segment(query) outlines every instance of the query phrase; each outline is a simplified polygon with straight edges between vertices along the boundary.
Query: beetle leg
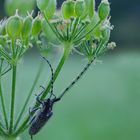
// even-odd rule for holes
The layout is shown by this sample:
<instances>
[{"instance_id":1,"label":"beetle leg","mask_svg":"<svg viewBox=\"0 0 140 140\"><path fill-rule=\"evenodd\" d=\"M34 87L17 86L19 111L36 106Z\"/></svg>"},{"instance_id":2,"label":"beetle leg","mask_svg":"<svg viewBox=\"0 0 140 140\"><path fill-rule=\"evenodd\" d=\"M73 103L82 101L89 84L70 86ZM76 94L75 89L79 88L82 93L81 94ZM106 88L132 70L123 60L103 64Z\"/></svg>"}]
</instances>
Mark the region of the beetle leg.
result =
<instances>
[{"instance_id":1,"label":"beetle leg","mask_svg":"<svg viewBox=\"0 0 140 140\"><path fill-rule=\"evenodd\" d=\"M42 95L44 91L43 91L38 95L34 95L37 96L36 99L38 103L44 105L43 101L40 100L40 96Z\"/></svg>"},{"instance_id":2,"label":"beetle leg","mask_svg":"<svg viewBox=\"0 0 140 140\"><path fill-rule=\"evenodd\" d=\"M36 107L38 108L33 108L32 111L30 107L29 110L29 115L30 119L29 124L31 124L35 118L35 115L32 119L32 113L34 113L39 109L41 109L41 107Z\"/></svg>"},{"instance_id":3,"label":"beetle leg","mask_svg":"<svg viewBox=\"0 0 140 140\"><path fill-rule=\"evenodd\" d=\"M44 102L40 100L39 96L37 96L36 99L39 104L44 105Z\"/></svg>"},{"instance_id":4,"label":"beetle leg","mask_svg":"<svg viewBox=\"0 0 140 140\"><path fill-rule=\"evenodd\" d=\"M56 97L56 95L52 93L49 93L54 96L55 99Z\"/></svg>"},{"instance_id":5,"label":"beetle leg","mask_svg":"<svg viewBox=\"0 0 140 140\"><path fill-rule=\"evenodd\" d=\"M38 108L32 108L34 109L29 108L29 112L30 122L33 122L31 121L35 118L33 117L32 119L32 113L34 113L39 109L41 109L41 107L36 107Z\"/></svg>"},{"instance_id":6,"label":"beetle leg","mask_svg":"<svg viewBox=\"0 0 140 140\"><path fill-rule=\"evenodd\" d=\"M41 109L41 107L36 107L38 108L32 108L34 109L29 108L29 114L31 117L32 113L34 113L39 109Z\"/></svg>"},{"instance_id":7,"label":"beetle leg","mask_svg":"<svg viewBox=\"0 0 140 140\"><path fill-rule=\"evenodd\" d=\"M45 86L44 88L41 84L40 87L44 90L45 90Z\"/></svg>"},{"instance_id":8,"label":"beetle leg","mask_svg":"<svg viewBox=\"0 0 140 140\"><path fill-rule=\"evenodd\" d=\"M61 98L54 98L53 101L53 103L56 102L60 101Z\"/></svg>"}]
</instances>

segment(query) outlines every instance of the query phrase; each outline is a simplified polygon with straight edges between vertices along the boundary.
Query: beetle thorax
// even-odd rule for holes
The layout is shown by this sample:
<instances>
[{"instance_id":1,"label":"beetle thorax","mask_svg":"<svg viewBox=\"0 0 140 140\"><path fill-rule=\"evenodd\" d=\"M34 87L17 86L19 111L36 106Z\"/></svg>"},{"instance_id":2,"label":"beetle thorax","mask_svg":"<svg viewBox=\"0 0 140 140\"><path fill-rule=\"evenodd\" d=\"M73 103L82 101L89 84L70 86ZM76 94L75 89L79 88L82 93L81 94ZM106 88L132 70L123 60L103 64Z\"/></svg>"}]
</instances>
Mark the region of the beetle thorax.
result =
<instances>
[{"instance_id":1,"label":"beetle thorax","mask_svg":"<svg viewBox=\"0 0 140 140\"><path fill-rule=\"evenodd\" d=\"M52 110L53 103L51 99L49 97L44 103L43 109L43 113L47 113L46 114Z\"/></svg>"}]
</instances>

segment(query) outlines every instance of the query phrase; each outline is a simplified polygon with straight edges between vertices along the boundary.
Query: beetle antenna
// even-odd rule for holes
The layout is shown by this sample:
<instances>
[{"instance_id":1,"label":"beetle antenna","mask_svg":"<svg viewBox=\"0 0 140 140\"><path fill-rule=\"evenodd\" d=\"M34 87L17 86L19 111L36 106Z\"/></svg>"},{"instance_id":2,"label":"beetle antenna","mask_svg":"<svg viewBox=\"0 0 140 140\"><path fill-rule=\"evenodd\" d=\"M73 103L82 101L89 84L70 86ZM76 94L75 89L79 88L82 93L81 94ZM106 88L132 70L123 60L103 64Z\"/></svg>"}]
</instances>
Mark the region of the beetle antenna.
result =
<instances>
[{"instance_id":1,"label":"beetle antenna","mask_svg":"<svg viewBox=\"0 0 140 140\"><path fill-rule=\"evenodd\" d=\"M43 58L48 64L51 70L51 75L52 73L51 80L51 89L50 94L51 92L50 99L53 94L53 90L54 78L54 74L52 66L50 62L49 63L49 59L48 61L44 56Z\"/></svg>"},{"instance_id":2,"label":"beetle antenna","mask_svg":"<svg viewBox=\"0 0 140 140\"><path fill-rule=\"evenodd\" d=\"M71 89L73 85L75 85L83 75L88 69L94 61L96 58L95 56L89 63L88 61L88 63L80 73L70 84L60 95L58 98L60 99L64 96L67 91Z\"/></svg>"}]
</instances>

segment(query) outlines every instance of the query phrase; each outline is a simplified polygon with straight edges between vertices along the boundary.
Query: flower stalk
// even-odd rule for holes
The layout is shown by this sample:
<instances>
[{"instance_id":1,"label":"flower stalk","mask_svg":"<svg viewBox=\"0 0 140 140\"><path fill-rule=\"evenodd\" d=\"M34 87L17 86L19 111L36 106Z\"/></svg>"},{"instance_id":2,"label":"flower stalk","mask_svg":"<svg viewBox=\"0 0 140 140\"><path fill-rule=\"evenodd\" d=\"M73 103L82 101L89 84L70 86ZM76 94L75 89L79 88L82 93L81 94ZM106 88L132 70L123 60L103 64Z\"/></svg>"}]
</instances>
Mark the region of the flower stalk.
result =
<instances>
[{"instance_id":1,"label":"flower stalk","mask_svg":"<svg viewBox=\"0 0 140 140\"><path fill-rule=\"evenodd\" d=\"M10 116L10 122L9 133L11 134L13 130L14 118L15 104L15 97L16 83L16 78L17 70L17 66L13 66L12 69L12 87L11 100L11 107L10 111L11 109Z\"/></svg>"}]
</instances>

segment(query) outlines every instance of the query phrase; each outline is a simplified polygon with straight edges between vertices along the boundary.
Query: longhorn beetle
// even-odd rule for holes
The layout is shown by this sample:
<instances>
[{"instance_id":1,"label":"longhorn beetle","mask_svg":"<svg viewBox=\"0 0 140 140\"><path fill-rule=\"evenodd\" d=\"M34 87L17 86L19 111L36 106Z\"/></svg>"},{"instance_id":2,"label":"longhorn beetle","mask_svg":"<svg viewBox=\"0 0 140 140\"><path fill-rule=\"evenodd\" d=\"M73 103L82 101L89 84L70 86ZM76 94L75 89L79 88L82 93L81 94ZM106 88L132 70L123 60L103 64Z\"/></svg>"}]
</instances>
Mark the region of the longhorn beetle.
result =
<instances>
[{"instance_id":1,"label":"longhorn beetle","mask_svg":"<svg viewBox=\"0 0 140 140\"><path fill-rule=\"evenodd\" d=\"M52 110L54 103L55 103L61 100L61 99L68 90L77 82L90 66L93 62L95 58L95 57L87 64L81 72L72 82L60 95L61 96L57 97L53 94L53 88L54 80L53 75L54 75L52 66L51 65L49 61L44 57L43 57L48 64L51 70L52 77L51 78L51 86L50 97L42 101L41 102L40 97L43 93L45 89L38 95L37 95L36 99L38 103L42 105L43 106L36 108L34 108L30 111L29 109L29 113L32 118L31 118L29 130L29 134L31 137L32 140L33 138L32 136L38 133L41 129L47 122L51 117L53 114ZM40 111L38 112L32 117L32 113L34 113L38 110ZM52 97L53 95L53 99Z\"/></svg>"}]
</instances>

